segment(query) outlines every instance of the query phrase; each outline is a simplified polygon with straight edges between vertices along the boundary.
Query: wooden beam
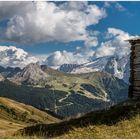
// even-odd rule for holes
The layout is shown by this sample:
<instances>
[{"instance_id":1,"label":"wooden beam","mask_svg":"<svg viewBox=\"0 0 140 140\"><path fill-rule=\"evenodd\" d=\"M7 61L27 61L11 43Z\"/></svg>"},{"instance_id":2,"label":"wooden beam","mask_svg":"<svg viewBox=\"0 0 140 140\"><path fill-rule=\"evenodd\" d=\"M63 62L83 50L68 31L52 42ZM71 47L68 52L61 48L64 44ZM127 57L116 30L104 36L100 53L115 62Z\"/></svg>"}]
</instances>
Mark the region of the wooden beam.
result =
<instances>
[{"instance_id":1,"label":"wooden beam","mask_svg":"<svg viewBox=\"0 0 140 140\"><path fill-rule=\"evenodd\" d=\"M139 95L140 97L140 91L137 91L133 90L133 95Z\"/></svg>"},{"instance_id":2,"label":"wooden beam","mask_svg":"<svg viewBox=\"0 0 140 140\"><path fill-rule=\"evenodd\" d=\"M140 44L137 44L133 45L131 49L134 50L140 50Z\"/></svg>"},{"instance_id":3,"label":"wooden beam","mask_svg":"<svg viewBox=\"0 0 140 140\"><path fill-rule=\"evenodd\" d=\"M140 91L140 86L134 86L131 88L135 91Z\"/></svg>"},{"instance_id":4,"label":"wooden beam","mask_svg":"<svg viewBox=\"0 0 140 140\"><path fill-rule=\"evenodd\" d=\"M135 62L140 61L140 57L134 57L133 55L133 62Z\"/></svg>"},{"instance_id":5,"label":"wooden beam","mask_svg":"<svg viewBox=\"0 0 140 140\"><path fill-rule=\"evenodd\" d=\"M133 94L133 97L140 98L140 94L135 94L135 91Z\"/></svg>"},{"instance_id":6,"label":"wooden beam","mask_svg":"<svg viewBox=\"0 0 140 140\"><path fill-rule=\"evenodd\" d=\"M140 68L134 68L129 71L133 72L135 74L139 74L140 70Z\"/></svg>"},{"instance_id":7,"label":"wooden beam","mask_svg":"<svg viewBox=\"0 0 140 140\"><path fill-rule=\"evenodd\" d=\"M133 86L137 86L135 87L140 86L140 80L135 81L137 80L133 80Z\"/></svg>"},{"instance_id":8,"label":"wooden beam","mask_svg":"<svg viewBox=\"0 0 140 140\"><path fill-rule=\"evenodd\" d=\"M134 76L140 76L140 71L134 71Z\"/></svg>"},{"instance_id":9,"label":"wooden beam","mask_svg":"<svg viewBox=\"0 0 140 140\"><path fill-rule=\"evenodd\" d=\"M139 77L135 77L134 75L134 80L140 80L140 75Z\"/></svg>"},{"instance_id":10,"label":"wooden beam","mask_svg":"<svg viewBox=\"0 0 140 140\"><path fill-rule=\"evenodd\" d=\"M140 68L140 64L133 64L133 68Z\"/></svg>"},{"instance_id":11,"label":"wooden beam","mask_svg":"<svg viewBox=\"0 0 140 140\"><path fill-rule=\"evenodd\" d=\"M133 97L140 97L140 91L139 93L135 92L133 92Z\"/></svg>"},{"instance_id":12,"label":"wooden beam","mask_svg":"<svg viewBox=\"0 0 140 140\"><path fill-rule=\"evenodd\" d=\"M140 57L140 51L138 52L134 52L134 57L137 58L135 57Z\"/></svg>"}]
</instances>

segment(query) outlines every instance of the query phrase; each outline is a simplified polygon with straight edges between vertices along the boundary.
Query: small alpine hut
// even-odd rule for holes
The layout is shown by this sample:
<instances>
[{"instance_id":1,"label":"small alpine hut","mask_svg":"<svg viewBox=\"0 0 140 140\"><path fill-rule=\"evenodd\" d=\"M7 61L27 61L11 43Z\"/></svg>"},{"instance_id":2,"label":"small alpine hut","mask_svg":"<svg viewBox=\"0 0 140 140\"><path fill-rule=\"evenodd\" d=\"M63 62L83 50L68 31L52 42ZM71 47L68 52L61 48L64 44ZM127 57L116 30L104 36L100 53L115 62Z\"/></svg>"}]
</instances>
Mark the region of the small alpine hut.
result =
<instances>
[{"instance_id":1,"label":"small alpine hut","mask_svg":"<svg viewBox=\"0 0 140 140\"><path fill-rule=\"evenodd\" d=\"M129 98L136 99L140 99L140 37L138 37L128 40L131 45L131 49L130 62L130 82L129 91L129 95L128 93Z\"/></svg>"}]
</instances>

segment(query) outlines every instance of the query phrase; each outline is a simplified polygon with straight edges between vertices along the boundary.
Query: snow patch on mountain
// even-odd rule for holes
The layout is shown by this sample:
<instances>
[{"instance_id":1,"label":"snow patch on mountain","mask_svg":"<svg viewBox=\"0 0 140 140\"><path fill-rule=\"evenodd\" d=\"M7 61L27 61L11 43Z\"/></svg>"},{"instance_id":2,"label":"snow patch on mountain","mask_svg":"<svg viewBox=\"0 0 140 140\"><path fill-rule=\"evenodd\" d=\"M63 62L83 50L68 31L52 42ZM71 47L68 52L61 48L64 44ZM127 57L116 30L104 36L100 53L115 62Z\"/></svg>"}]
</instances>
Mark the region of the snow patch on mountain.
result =
<instances>
[{"instance_id":1,"label":"snow patch on mountain","mask_svg":"<svg viewBox=\"0 0 140 140\"><path fill-rule=\"evenodd\" d=\"M127 83L128 83L130 74L129 75L130 71L129 73L130 68L129 63L130 63L129 58L131 56L127 55L125 56L121 58L120 58L117 56L108 56L102 57L95 59L94 59L91 61L90 62L79 65L71 64L65 64L61 65L59 69L57 69L63 72L74 73L86 73L98 71L102 71L107 72L111 74L120 79L122 79Z\"/></svg>"}]
</instances>

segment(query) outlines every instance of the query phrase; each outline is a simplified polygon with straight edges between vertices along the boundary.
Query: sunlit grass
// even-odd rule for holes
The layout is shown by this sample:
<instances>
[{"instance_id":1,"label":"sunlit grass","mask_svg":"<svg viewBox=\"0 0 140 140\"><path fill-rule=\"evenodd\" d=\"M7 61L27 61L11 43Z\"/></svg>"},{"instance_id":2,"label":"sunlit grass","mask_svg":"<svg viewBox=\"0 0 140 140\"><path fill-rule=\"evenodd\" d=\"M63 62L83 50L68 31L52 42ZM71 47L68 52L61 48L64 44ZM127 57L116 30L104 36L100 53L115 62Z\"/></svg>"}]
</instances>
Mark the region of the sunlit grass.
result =
<instances>
[{"instance_id":1,"label":"sunlit grass","mask_svg":"<svg viewBox=\"0 0 140 140\"><path fill-rule=\"evenodd\" d=\"M67 139L72 138L79 138L79 139L83 138L87 139L85 138L109 138L107 139L113 138L111 139L120 138L140 138L140 114L139 114L134 117L130 119L121 120L121 121L115 124L111 125L105 125L101 124L95 125L90 125L86 127L80 128L74 128L69 132L61 136L55 138L63 138Z\"/></svg>"}]
</instances>

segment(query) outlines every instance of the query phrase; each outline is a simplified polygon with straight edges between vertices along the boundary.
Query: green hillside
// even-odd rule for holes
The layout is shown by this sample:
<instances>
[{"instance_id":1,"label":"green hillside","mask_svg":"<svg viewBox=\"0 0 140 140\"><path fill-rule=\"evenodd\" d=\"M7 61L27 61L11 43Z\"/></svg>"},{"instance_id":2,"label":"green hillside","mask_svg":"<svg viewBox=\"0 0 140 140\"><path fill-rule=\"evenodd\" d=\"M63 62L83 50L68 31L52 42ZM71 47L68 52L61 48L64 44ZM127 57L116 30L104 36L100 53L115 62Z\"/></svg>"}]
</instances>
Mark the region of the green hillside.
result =
<instances>
[{"instance_id":1,"label":"green hillside","mask_svg":"<svg viewBox=\"0 0 140 140\"><path fill-rule=\"evenodd\" d=\"M28 138L33 138L31 137L40 138L68 138L66 139L75 138L80 138L78 139L87 138L140 138L140 103L127 103L119 105L113 107L109 110L105 110L93 112L86 115L80 118L55 124L49 125L41 124L34 126L25 128L25 129L18 131L20 132L20 136L22 137L26 136Z\"/></svg>"},{"instance_id":2,"label":"green hillside","mask_svg":"<svg viewBox=\"0 0 140 140\"><path fill-rule=\"evenodd\" d=\"M128 89L128 85L121 80L117 78L116 78L110 74L101 72L97 72L86 74L65 74L49 68L44 68L43 70L47 73L48 77L45 81L45 83L38 83L38 85L28 85L24 80L24 84L20 85L16 84L12 81L7 80L3 81L0 82L0 96L9 98L26 104L31 105L39 109L49 111L58 116L65 117L69 117L73 116L74 117L78 115L82 115L89 112L107 107L113 104L123 101L128 98L127 97Z\"/></svg>"},{"instance_id":3,"label":"green hillside","mask_svg":"<svg viewBox=\"0 0 140 140\"><path fill-rule=\"evenodd\" d=\"M35 124L42 123L48 124L51 123L58 122L59 120L46 113L35 108L31 106L23 104L7 98L0 97L0 138L2 138L8 135L9 136L13 134L13 133L19 129Z\"/></svg>"}]
</instances>

